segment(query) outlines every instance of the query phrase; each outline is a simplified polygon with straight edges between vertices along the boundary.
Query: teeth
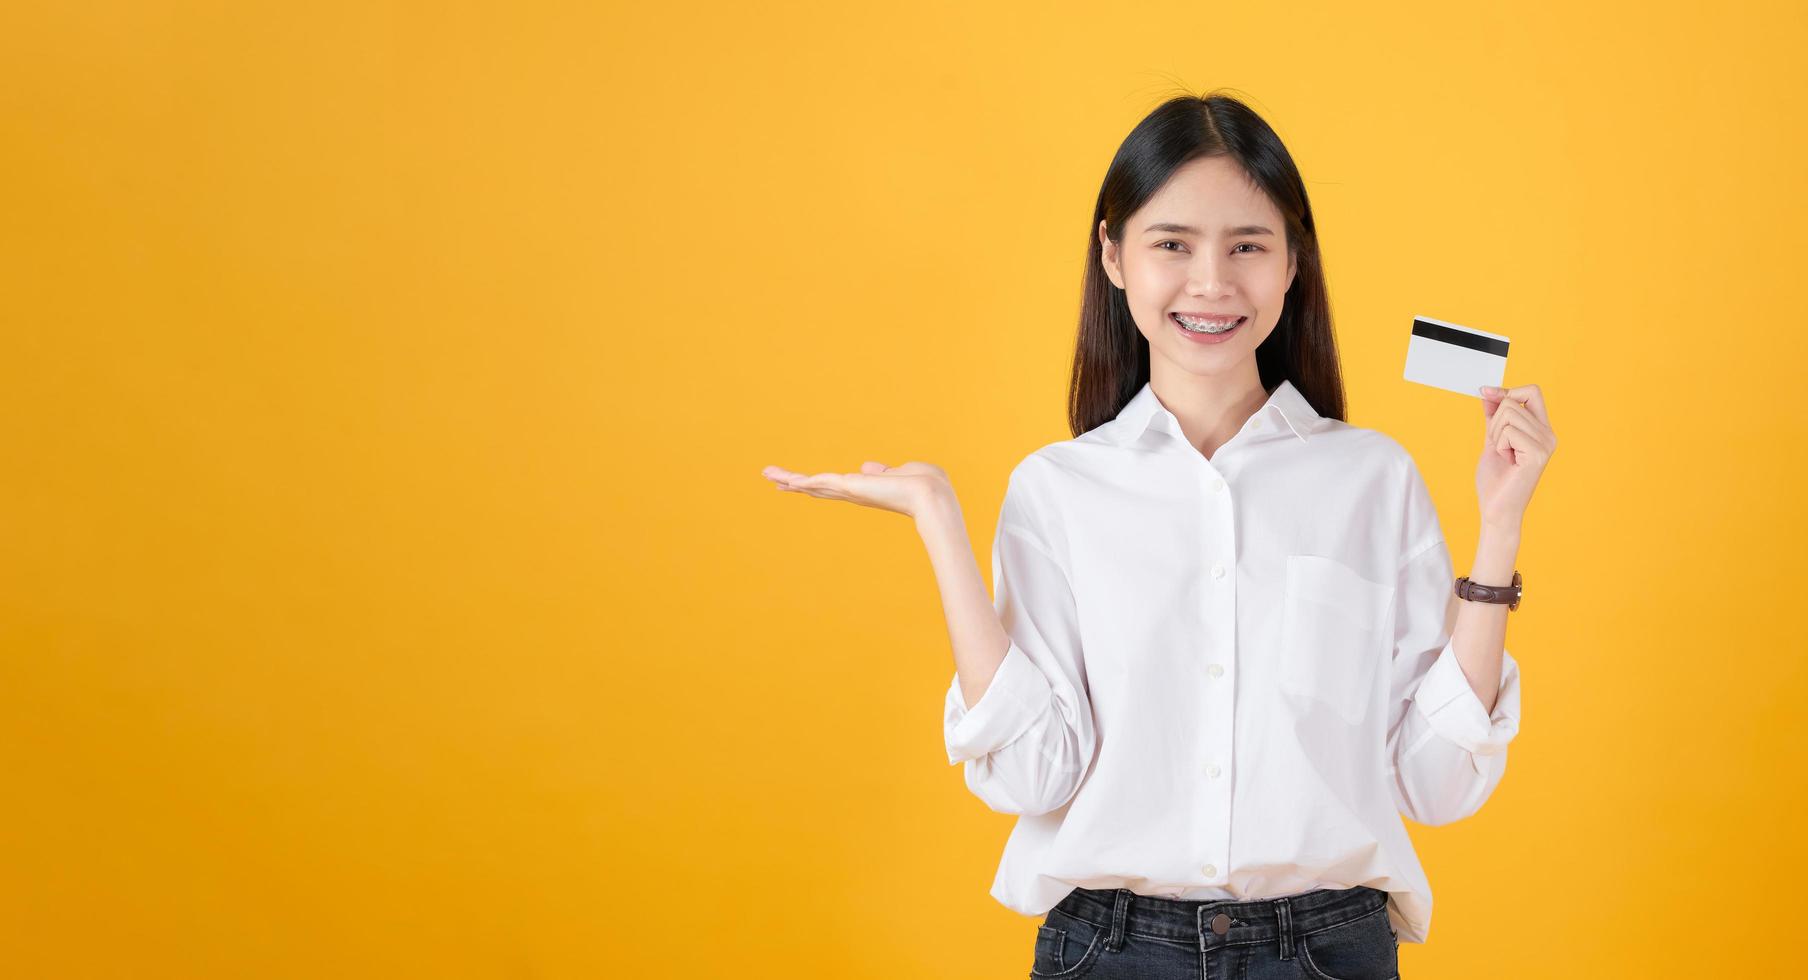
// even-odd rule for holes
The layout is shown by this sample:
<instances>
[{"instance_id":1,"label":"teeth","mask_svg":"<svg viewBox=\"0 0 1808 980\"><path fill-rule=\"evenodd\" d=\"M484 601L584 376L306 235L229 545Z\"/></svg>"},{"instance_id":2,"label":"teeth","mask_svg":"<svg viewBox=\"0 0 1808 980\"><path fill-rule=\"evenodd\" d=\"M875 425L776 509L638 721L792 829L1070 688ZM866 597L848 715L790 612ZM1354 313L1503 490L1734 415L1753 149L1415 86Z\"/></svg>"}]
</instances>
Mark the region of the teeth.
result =
<instances>
[{"instance_id":1,"label":"teeth","mask_svg":"<svg viewBox=\"0 0 1808 980\"><path fill-rule=\"evenodd\" d=\"M1241 322L1241 317L1228 320L1202 320L1175 314L1174 319L1187 329L1194 332L1221 333L1234 327Z\"/></svg>"}]
</instances>

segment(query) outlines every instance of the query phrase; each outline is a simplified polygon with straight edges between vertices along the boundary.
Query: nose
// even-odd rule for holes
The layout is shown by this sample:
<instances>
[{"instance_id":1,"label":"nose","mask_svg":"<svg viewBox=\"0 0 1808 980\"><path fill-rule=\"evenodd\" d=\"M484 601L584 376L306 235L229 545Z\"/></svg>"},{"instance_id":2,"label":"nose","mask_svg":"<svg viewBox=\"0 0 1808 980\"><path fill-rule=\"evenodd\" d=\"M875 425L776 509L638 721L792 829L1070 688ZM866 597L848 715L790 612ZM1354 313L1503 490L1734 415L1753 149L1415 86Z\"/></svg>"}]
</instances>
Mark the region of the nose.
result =
<instances>
[{"instance_id":1,"label":"nose","mask_svg":"<svg viewBox=\"0 0 1808 980\"><path fill-rule=\"evenodd\" d=\"M1221 258L1208 253L1201 253L1189 266L1187 288L1191 294L1206 297L1221 296L1225 293L1229 284L1226 277L1227 264Z\"/></svg>"}]
</instances>

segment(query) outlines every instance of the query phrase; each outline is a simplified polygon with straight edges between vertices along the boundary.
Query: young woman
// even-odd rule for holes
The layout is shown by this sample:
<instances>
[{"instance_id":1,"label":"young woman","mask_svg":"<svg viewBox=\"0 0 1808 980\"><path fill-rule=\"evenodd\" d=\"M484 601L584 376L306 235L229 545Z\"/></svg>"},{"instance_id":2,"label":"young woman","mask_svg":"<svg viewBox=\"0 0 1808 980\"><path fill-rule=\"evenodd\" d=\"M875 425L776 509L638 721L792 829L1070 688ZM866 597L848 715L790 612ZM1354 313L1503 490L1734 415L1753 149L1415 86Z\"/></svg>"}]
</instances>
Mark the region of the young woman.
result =
<instances>
[{"instance_id":1,"label":"young woman","mask_svg":"<svg viewBox=\"0 0 1808 980\"><path fill-rule=\"evenodd\" d=\"M1070 396L1071 439L1038 448L1011 471L992 550L996 604L987 598L947 474L925 462L808 476L768 466L779 488L911 514L931 554L957 663L945 702L944 739L970 790L994 810L1018 815L991 892L1004 905L1041 920L1032 978L1397 978L1398 943L1426 941L1432 894L1400 817L1438 825L1475 813L1500 781L1521 708L1517 666L1503 642L1522 579L1514 567L1525 509L1556 442L1538 386L1480 391L1485 427L1476 479L1481 529L1470 581L1457 579L1435 510L1411 455L1388 435L1348 424L1315 223L1302 180L1277 134L1241 101L1217 94L1168 100L1131 131L1109 167L1096 204Z\"/></svg>"}]
</instances>

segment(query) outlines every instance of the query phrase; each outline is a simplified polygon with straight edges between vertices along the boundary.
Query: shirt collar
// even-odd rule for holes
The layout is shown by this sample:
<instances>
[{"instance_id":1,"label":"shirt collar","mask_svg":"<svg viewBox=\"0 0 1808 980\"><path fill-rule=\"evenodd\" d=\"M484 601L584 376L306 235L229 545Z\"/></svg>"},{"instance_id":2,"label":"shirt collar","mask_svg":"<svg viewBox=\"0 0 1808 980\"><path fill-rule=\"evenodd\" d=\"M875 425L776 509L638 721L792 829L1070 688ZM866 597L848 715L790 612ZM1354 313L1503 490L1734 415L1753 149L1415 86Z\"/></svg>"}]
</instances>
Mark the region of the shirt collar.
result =
<instances>
[{"instance_id":1,"label":"shirt collar","mask_svg":"<svg viewBox=\"0 0 1808 980\"><path fill-rule=\"evenodd\" d=\"M1121 442L1128 443L1137 439L1151 426L1158 425L1173 434L1182 434L1178 421L1156 396L1150 382L1146 382L1113 420L1114 433ZM1322 418L1289 380L1283 379L1252 417L1271 416L1302 441L1307 441L1309 434L1316 431Z\"/></svg>"}]
</instances>

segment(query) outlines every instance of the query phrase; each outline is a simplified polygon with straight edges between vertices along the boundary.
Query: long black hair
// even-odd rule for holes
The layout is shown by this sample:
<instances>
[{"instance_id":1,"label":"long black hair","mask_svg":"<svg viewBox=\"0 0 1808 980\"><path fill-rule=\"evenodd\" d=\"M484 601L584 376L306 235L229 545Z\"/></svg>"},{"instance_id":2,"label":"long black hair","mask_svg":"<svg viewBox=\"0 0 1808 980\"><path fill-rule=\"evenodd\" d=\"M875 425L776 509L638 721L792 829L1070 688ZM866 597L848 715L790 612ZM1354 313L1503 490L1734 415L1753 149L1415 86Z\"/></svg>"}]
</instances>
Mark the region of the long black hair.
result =
<instances>
[{"instance_id":1,"label":"long black hair","mask_svg":"<svg viewBox=\"0 0 1808 980\"><path fill-rule=\"evenodd\" d=\"M1113 419L1150 378L1148 341L1137 329L1126 298L1104 274L1098 229L1102 220L1111 242L1122 241L1125 222L1160 190L1176 170L1194 159L1223 155L1237 161L1284 216L1286 244L1297 265L1277 326L1255 351L1263 388L1269 389L1289 379L1321 416L1344 420L1345 402L1326 286L1313 215L1303 181L1287 149L1272 128L1242 101L1215 91L1202 96L1186 95L1171 98L1150 112L1123 140L1105 175L1090 224L1080 320L1070 385L1069 424L1074 437Z\"/></svg>"}]
</instances>

